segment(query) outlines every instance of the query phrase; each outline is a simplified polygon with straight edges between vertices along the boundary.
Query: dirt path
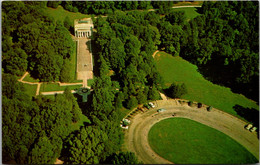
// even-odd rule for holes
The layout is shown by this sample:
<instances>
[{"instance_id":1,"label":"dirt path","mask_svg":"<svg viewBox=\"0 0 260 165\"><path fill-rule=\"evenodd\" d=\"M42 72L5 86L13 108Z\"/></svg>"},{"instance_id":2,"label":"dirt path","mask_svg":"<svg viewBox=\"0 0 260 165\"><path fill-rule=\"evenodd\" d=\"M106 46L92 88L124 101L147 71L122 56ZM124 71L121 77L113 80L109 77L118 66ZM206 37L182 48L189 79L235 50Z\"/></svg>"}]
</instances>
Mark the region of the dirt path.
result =
<instances>
[{"instance_id":1,"label":"dirt path","mask_svg":"<svg viewBox=\"0 0 260 165\"><path fill-rule=\"evenodd\" d=\"M158 54L159 50L157 50L153 53L152 57L154 58L156 54L157 52Z\"/></svg>"},{"instance_id":2,"label":"dirt path","mask_svg":"<svg viewBox=\"0 0 260 165\"><path fill-rule=\"evenodd\" d=\"M148 138L148 134L150 129L153 125L161 120L172 117L172 113L175 112L177 117L181 117L190 119L199 122L208 126L216 129L224 133L232 138L241 144L249 151L258 158L259 152L259 141L256 134L244 129L244 127L247 123L231 115L219 110L213 108L212 112L208 112L205 107L203 108L190 107L187 105L181 105L176 102L176 100L161 100L156 102L157 107L151 110L138 114L131 120L131 124L129 128L125 134L125 147L130 151L134 152L138 157L142 161L146 164L167 164L172 163L165 159L160 156L153 151L149 145ZM159 113L156 110L160 108L165 108L167 111Z\"/></svg>"},{"instance_id":3,"label":"dirt path","mask_svg":"<svg viewBox=\"0 0 260 165\"><path fill-rule=\"evenodd\" d=\"M164 94L160 92L159 92L161 97L163 100L167 100L167 96Z\"/></svg>"},{"instance_id":4,"label":"dirt path","mask_svg":"<svg viewBox=\"0 0 260 165\"><path fill-rule=\"evenodd\" d=\"M192 5L190 6L174 6L171 8L182 8L195 7L202 7L199 5ZM154 11L159 9L150 9L147 11Z\"/></svg>"},{"instance_id":5,"label":"dirt path","mask_svg":"<svg viewBox=\"0 0 260 165\"><path fill-rule=\"evenodd\" d=\"M65 92L63 91L51 91L49 92L41 92L42 95L49 95L62 94ZM76 91L75 90L71 90L71 93L76 93Z\"/></svg>"}]
</instances>

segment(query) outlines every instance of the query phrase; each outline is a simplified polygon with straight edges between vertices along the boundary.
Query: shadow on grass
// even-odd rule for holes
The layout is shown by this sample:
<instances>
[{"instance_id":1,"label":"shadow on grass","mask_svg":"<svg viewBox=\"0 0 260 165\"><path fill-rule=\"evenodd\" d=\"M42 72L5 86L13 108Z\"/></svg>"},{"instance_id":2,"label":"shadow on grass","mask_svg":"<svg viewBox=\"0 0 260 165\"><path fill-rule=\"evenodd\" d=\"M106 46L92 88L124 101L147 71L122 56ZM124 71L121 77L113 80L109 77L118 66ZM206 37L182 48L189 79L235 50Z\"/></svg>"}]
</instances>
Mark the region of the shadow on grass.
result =
<instances>
[{"instance_id":1,"label":"shadow on grass","mask_svg":"<svg viewBox=\"0 0 260 165\"><path fill-rule=\"evenodd\" d=\"M194 7L196 10L195 11L200 14L203 14L202 9L201 7Z\"/></svg>"},{"instance_id":2,"label":"shadow on grass","mask_svg":"<svg viewBox=\"0 0 260 165\"><path fill-rule=\"evenodd\" d=\"M259 77L256 76L252 78L252 80L248 83L239 83L235 80L239 77L238 73L240 73L239 69L241 68L234 66L223 66L221 60L222 59L215 59L211 61L213 62L208 62L206 65L202 66L198 66L198 71L202 74L204 78L213 83L216 84L230 88L232 92L242 94L246 96L246 97L255 101L259 104Z\"/></svg>"},{"instance_id":3,"label":"shadow on grass","mask_svg":"<svg viewBox=\"0 0 260 165\"><path fill-rule=\"evenodd\" d=\"M246 108L242 106L235 104L237 105L233 106L233 108L239 116L243 117L243 118L249 122L251 122L254 126L258 127L257 134L259 139L259 111L254 108Z\"/></svg>"}]
</instances>

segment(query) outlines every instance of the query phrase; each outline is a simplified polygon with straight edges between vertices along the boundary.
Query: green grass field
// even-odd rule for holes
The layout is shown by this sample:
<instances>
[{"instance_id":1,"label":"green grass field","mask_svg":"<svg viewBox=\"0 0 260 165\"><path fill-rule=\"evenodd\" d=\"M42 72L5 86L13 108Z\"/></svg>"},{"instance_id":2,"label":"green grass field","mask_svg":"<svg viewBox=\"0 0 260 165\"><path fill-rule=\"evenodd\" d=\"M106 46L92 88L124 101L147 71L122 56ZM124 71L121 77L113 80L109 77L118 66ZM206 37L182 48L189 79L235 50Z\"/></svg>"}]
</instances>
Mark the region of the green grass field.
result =
<instances>
[{"instance_id":1,"label":"green grass field","mask_svg":"<svg viewBox=\"0 0 260 165\"><path fill-rule=\"evenodd\" d=\"M32 82L39 82L39 79L35 79L30 76L30 74L28 74L23 80L23 81Z\"/></svg>"},{"instance_id":2,"label":"green grass field","mask_svg":"<svg viewBox=\"0 0 260 165\"><path fill-rule=\"evenodd\" d=\"M175 11L184 11L186 16L186 19L189 20L194 18L198 16L199 15L201 15L195 10L198 10L194 7L185 7L187 8L183 7L185 8L174 8L170 10Z\"/></svg>"},{"instance_id":3,"label":"green grass field","mask_svg":"<svg viewBox=\"0 0 260 165\"><path fill-rule=\"evenodd\" d=\"M91 16L84 14L82 14L78 12L77 13L71 12L68 11L63 9L63 7L59 5L56 9L51 8L47 8L46 7L45 12L52 17L57 21L58 20L63 22L66 16L68 16L71 22L74 24L74 20L77 19L88 18Z\"/></svg>"},{"instance_id":4,"label":"green grass field","mask_svg":"<svg viewBox=\"0 0 260 165\"><path fill-rule=\"evenodd\" d=\"M94 79L88 79L87 81L87 85L90 86L92 86L94 82Z\"/></svg>"},{"instance_id":5,"label":"green grass field","mask_svg":"<svg viewBox=\"0 0 260 165\"><path fill-rule=\"evenodd\" d=\"M78 85L66 86L59 86L59 84L57 83L44 83L41 85L40 92L58 91L64 91L67 87L71 90L82 87L82 85Z\"/></svg>"},{"instance_id":6,"label":"green grass field","mask_svg":"<svg viewBox=\"0 0 260 165\"><path fill-rule=\"evenodd\" d=\"M236 104L245 107L259 109L257 104L253 101L248 99L244 96L240 94L233 93L230 89L222 86L216 85L205 79L197 70L197 66L192 64L185 60L180 57L174 57L168 54L163 52L156 53L155 59L159 72L164 79L166 86L170 86L172 82L182 83L186 84L188 90L188 94L184 95L183 98L189 100L200 102L218 109L222 110L238 117L239 117L233 108Z\"/></svg>"},{"instance_id":7,"label":"green grass field","mask_svg":"<svg viewBox=\"0 0 260 165\"><path fill-rule=\"evenodd\" d=\"M82 114L80 117L80 121L76 123L71 124L73 125L73 130L79 130L81 126L84 126L84 122L89 123L91 123L89 119L84 115Z\"/></svg>"},{"instance_id":8,"label":"green grass field","mask_svg":"<svg viewBox=\"0 0 260 165\"><path fill-rule=\"evenodd\" d=\"M37 85L23 84L23 85L25 89L25 93L29 95L30 96L35 96L37 87Z\"/></svg>"},{"instance_id":9,"label":"green grass field","mask_svg":"<svg viewBox=\"0 0 260 165\"><path fill-rule=\"evenodd\" d=\"M172 118L163 120L152 127L149 133L148 137L150 145L154 151L166 159L171 161L177 164L243 164L258 163L257 159L248 151L244 147L228 136L223 133L216 130L207 126L191 120L183 118Z\"/></svg>"}]
</instances>

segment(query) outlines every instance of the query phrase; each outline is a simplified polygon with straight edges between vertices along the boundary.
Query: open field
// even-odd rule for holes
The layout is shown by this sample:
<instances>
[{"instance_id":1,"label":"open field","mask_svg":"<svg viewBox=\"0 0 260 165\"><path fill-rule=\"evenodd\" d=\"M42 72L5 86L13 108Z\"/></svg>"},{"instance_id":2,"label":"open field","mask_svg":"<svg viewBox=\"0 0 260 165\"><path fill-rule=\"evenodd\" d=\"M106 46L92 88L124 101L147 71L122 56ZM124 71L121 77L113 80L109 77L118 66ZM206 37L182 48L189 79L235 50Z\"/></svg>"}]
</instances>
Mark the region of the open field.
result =
<instances>
[{"instance_id":1,"label":"open field","mask_svg":"<svg viewBox=\"0 0 260 165\"><path fill-rule=\"evenodd\" d=\"M203 1L195 1L191 2L181 1L175 4L172 5L175 6L189 6L198 5L202 5L203 3Z\"/></svg>"},{"instance_id":2,"label":"open field","mask_svg":"<svg viewBox=\"0 0 260 165\"><path fill-rule=\"evenodd\" d=\"M25 89L25 93L29 95L30 96L35 96L37 87L36 83L35 85L25 84L23 84L23 85Z\"/></svg>"},{"instance_id":3,"label":"open field","mask_svg":"<svg viewBox=\"0 0 260 165\"><path fill-rule=\"evenodd\" d=\"M80 117L80 121L76 123L73 123L73 129L75 130L79 130L81 126L84 126L84 122L89 123L91 123L89 119L84 115L82 114Z\"/></svg>"},{"instance_id":4,"label":"open field","mask_svg":"<svg viewBox=\"0 0 260 165\"><path fill-rule=\"evenodd\" d=\"M64 91L67 87L71 90L82 87L82 85L78 85L64 86L59 86L59 84L57 83L44 83L41 85L40 92L58 91Z\"/></svg>"},{"instance_id":5,"label":"open field","mask_svg":"<svg viewBox=\"0 0 260 165\"><path fill-rule=\"evenodd\" d=\"M23 81L32 82L39 82L39 79L35 79L30 76L30 74L28 74L23 80Z\"/></svg>"},{"instance_id":6,"label":"open field","mask_svg":"<svg viewBox=\"0 0 260 165\"><path fill-rule=\"evenodd\" d=\"M165 81L165 85L169 87L172 82L182 83L186 84L188 90L188 94L184 95L183 98L189 100L200 102L214 107L236 116L239 117L233 108L236 104L244 107L259 109L257 104L253 101L248 99L244 96L240 94L235 94L228 88L222 86L216 85L205 79L197 70L197 66L194 65L185 60L180 57L173 57L165 52L160 52L155 55L155 59L159 73L161 74Z\"/></svg>"},{"instance_id":7,"label":"open field","mask_svg":"<svg viewBox=\"0 0 260 165\"><path fill-rule=\"evenodd\" d=\"M201 15L195 10L198 10L194 7L185 7L187 8L184 7L182 8L174 8L170 10L175 11L184 11L185 13L186 19L189 20L194 18L198 16L199 15Z\"/></svg>"},{"instance_id":8,"label":"open field","mask_svg":"<svg viewBox=\"0 0 260 165\"><path fill-rule=\"evenodd\" d=\"M71 22L74 24L74 20L77 19L88 18L91 16L84 14L82 14L78 12L77 13L71 12L68 11L63 9L63 7L59 5L56 9L50 8L49 7L45 9L45 12L49 14L51 16L56 20L62 21L63 22L66 16L68 16Z\"/></svg>"},{"instance_id":9,"label":"open field","mask_svg":"<svg viewBox=\"0 0 260 165\"><path fill-rule=\"evenodd\" d=\"M241 145L231 138L223 133L207 126L194 121L189 119L181 118L169 118L161 121L153 126L150 131L148 136L150 145L154 151L166 159L171 161L177 164L245 164L256 163L257 159Z\"/></svg>"}]
</instances>

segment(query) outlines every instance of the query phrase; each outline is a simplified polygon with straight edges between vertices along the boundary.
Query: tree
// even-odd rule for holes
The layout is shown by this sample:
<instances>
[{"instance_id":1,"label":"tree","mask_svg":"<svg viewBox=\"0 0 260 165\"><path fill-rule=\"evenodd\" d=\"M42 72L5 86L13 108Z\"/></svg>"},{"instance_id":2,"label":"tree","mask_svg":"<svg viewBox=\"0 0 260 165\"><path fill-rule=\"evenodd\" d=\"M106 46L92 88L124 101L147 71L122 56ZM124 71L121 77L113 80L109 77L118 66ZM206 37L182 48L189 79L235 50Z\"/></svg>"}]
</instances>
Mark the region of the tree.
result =
<instances>
[{"instance_id":1,"label":"tree","mask_svg":"<svg viewBox=\"0 0 260 165\"><path fill-rule=\"evenodd\" d=\"M61 70L60 74L60 78L59 78L61 82L71 82L73 79L73 77L71 77L71 71L73 71L72 67L71 69L72 66L69 60L67 58L66 60L65 58L64 63Z\"/></svg>"},{"instance_id":2,"label":"tree","mask_svg":"<svg viewBox=\"0 0 260 165\"><path fill-rule=\"evenodd\" d=\"M125 59L126 55L124 49L124 45L121 41L120 39L116 38L112 38L109 44L109 56L108 58L111 64L112 69L114 69L118 71L116 72L121 72L125 67Z\"/></svg>"},{"instance_id":3,"label":"tree","mask_svg":"<svg viewBox=\"0 0 260 165\"><path fill-rule=\"evenodd\" d=\"M88 126L86 127L82 127L77 133L69 142L68 150L69 154L69 158L68 156L65 161L68 163L77 164L98 164L99 162L100 157L103 153L104 147L104 141L106 141L108 137L107 138L106 134L97 127L93 126Z\"/></svg>"},{"instance_id":4,"label":"tree","mask_svg":"<svg viewBox=\"0 0 260 165\"><path fill-rule=\"evenodd\" d=\"M138 101L137 101L136 97L132 96L130 96L128 103L127 101L127 106L125 106L129 109L131 109L137 106L138 105Z\"/></svg>"},{"instance_id":5,"label":"tree","mask_svg":"<svg viewBox=\"0 0 260 165\"><path fill-rule=\"evenodd\" d=\"M171 96L173 98L180 98L184 95L187 94L187 88L185 84L184 83L180 84L172 83L170 87L169 88L169 96Z\"/></svg>"},{"instance_id":6,"label":"tree","mask_svg":"<svg viewBox=\"0 0 260 165\"><path fill-rule=\"evenodd\" d=\"M149 89L148 94L148 99L151 100L159 100L160 96L158 91L157 90L155 86L153 86Z\"/></svg>"},{"instance_id":7,"label":"tree","mask_svg":"<svg viewBox=\"0 0 260 165\"><path fill-rule=\"evenodd\" d=\"M30 164L51 164L55 162L57 155L57 153L55 153L53 145L52 146L51 142L48 137L44 136L45 137L40 137L38 141L34 146L28 158L29 159L28 162Z\"/></svg>"},{"instance_id":8,"label":"tree","mask_svg":"<svg viewBox=\"0 0 260 165\"><path fill-rule=\"evenodd\" d=\"M117 164L144 164L141 162L139 162L136 156L133 152L120 152L120 153L112 155L109 159L110 159L108 163Z\"/></svg>"},{"instance_id":9,"label":"tree","mask_svg":"<svg viewBox=\"0 0 260 165\"><path fill-rule=\"evenodd\" d=\"M73 24L70 20L68 16L66 16L63 22L65 28L69 31L73 28Z\"/></svg>"},{"instance_id":10,"label":"tree","mask_svg":"<svg viewBox=\"0 0 260 165\"><path fill-rule=\"evenodd\" d=\"M5 53L3 55L4 60L3 63L4 66L3 66L6 73L11 73L15 75L20 76L27 70L27 62L28 64L27 57L28 57L24 50L20 48L12 48Z\"/></svg>"},{"instance_id":11,"label":"tree","mask_svg":"<svg viewBox=\"0 0 260 165\"><path fill-rule=\"evenodd\" d=\"M171 11L170 13L165 16L166 21L170 22L173 26L173 24L181 25L183 24L186 18L185 13L184 11L173 11L175 10Z\"/></svg>"},{"instance_id":12,"label":"tree","mask_svg":"<svg viewBox=\"0 0 260 165\"><path fill-rule=\"evenodd\" d=\"M47 6L53 8L57 8L59 4L60 6L61 2L62 1L48 1L47 4Z\"/></svg>"}]
</instances>

